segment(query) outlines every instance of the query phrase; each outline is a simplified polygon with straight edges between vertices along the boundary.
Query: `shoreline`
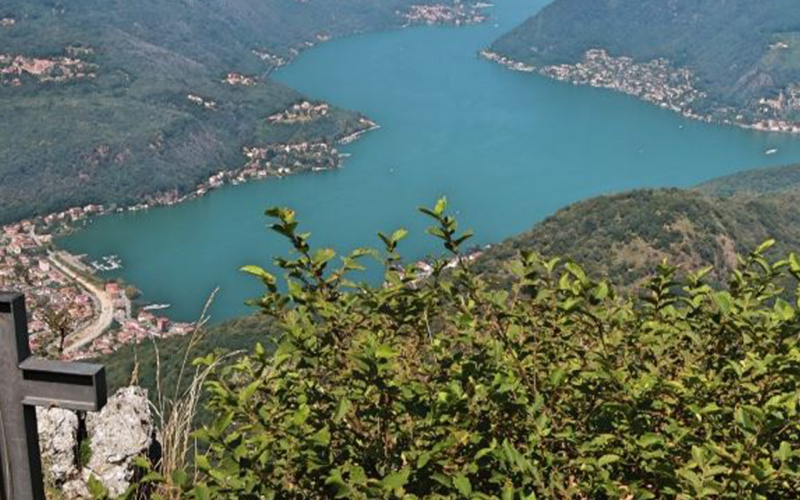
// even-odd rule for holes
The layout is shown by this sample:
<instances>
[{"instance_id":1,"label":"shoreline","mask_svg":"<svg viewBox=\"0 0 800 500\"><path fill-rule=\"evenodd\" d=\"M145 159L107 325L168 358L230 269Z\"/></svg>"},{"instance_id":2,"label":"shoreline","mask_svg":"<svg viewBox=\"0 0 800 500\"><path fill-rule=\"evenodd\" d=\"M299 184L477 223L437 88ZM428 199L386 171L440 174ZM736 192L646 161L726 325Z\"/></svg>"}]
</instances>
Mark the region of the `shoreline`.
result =
<instances>
[{"instance_id":1,"label":"shoreline","mask_svg":"<svg viewBox=\"0 0 800 500\"><path fill-rule=\"evenodd\" d=\"M41 336L51 334L42 319L41 303L51 307L54 293L67 297L63 312L75 315L74 330L66 339L66 349L59 355L63 359L81 359L113 352L127 344L139 343L149 338L165 338L189 334L197 326L193 323L174 322L166 315L157 315L144 304L134 308L131 298L118 280L102 278L100 269L86 261L86 256L73 254L57 246L54 240L80 230L93 218L169 207L201 198L220 188L269 179L276 179L307 172L327 171L342 168L346 155L326 142L269 145L264 147L245 147L243 152L246 162L242 167L218 171L185 195L174 192L160 193L142 202L125 206L106 206L93 204L13 222L0 227L0 286L5 281L27 294L32 318L31 338L35 348L40 348ZM361 128L335 139L334 144L344 145L352 143L381 126L363 116L360 120ZM14 275L14 267L33 268L36 263L36 283L25 285L26 277ZM279 157L290 163L303 157L303 165L290 167L275 165ZM83 304L79 311L68 306L70 302ZM72 269L77 261L81 270ZM91 277L80 276L83 271Z\"/></svg>"},{"instance_id":2,"label":"shoreline","mask_svg":"<svg viewBox=\"0 0 800 500\"><path fill-rule=\"evenodd\" d=\"M272 144L242 148L246 163L238 168L218 170L186 193L175 190L158 192L128 204L92 204L10 222L0 226L0 285L19 289L28 296L32 318L43 316L42 308L52 309L61 302L67 302L61 313L73 315L74 310L68 306L71 301L82 304L80 320L70 322L75 331L66 337L66 347L60 358L79 359L113 352L125 345L150 339L184 335L194 330L195 323L174 323L166 316L156 316L145 302L134 309L131 291L123 288L121 280L103 278L99 273L104 271L82 256L74 255L55 245L54 240L78 231L94 218L173 206L200 198L219 188L306 172L334 170L342 167L347 154L340 153L334 145L348 145L381 126L361 114L357 128L328 141ZM461 26L483 22L490 17L482 12L493 5L478 1L463 4L459 2L414 6L403 12L395 12L400 21L394 28L401 29L422 25L448 25ZM251 53L271 66L267 74L282 66L290 64L303 51L328 41L330 37L317 35L314 39L289 50L285 56L255 49ZM269 118L278 121L308 121L316 113L324 116L328 109L328 104L303 101L283 115ZM46 347L52 344L52 331L40 320L32 322L32 343ZM24 274L38 263L37 283L26 285L13 268L21 268ZM237 80L238 75L229 74L227 80Z\"/></svg>"},{"instance_id":3,"label":"shoreline","mask_svg":"<svg viewBox=\"0 0 800 500\"><path fill-rule=\"evenodd\" d=\"M587 51L582 62L572 65L548 66L539 67L509 58L501 54L485 49L479 52L478 56L514 71L534 74L577 86L585 86L609 90L634 97L642 101L679 114L685 118L711 124L724 125L761 132L788 134L800 134L800 123L774 119L765 119L755 122L715 117L713 114L702 114L693 110L690 103L707 95L691 86L692 75L687 69L673 70L675 74L680 75L684 81L684 86L676 88L666 86L654 95L651 89L649 94L639 89L652 86L652 82L620 78L613 82L604 76L590 70L578 71L584 69L581 65L593 59L615 63L621 61L639 72L646 71L649 64L664 72L669 62L664 59L658 59L645 64L637 64L627 57L611 58L603 49L594 49Z\"/></svg>"}]
</instances>

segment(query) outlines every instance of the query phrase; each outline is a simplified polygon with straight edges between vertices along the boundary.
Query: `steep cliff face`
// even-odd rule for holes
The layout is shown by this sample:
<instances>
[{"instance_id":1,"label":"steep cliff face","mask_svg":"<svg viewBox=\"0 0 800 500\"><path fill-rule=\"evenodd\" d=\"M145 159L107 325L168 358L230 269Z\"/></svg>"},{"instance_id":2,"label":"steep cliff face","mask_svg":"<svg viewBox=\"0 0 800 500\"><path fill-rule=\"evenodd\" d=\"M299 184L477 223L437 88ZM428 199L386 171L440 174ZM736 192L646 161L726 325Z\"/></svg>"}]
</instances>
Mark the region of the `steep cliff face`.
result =
<instances>
[{"instance_id":1,"label":"steep cliff face","mask_svg":"<svg viewBox=\"0 0 800 500\"><path fill-rule=\"evenodd\" d=\"M84 427L76 412L58 409L37 409L40 443L47 486L65 499L91 498L87 486L89 478L93 476L101 482L113 497L124 493L136 473L132 460L137 456L143 455L152 457L158 447L155 437L154 416L145 389L133 386L119 389L100 413L86 415Z\"/></svg>"}]
</instances>

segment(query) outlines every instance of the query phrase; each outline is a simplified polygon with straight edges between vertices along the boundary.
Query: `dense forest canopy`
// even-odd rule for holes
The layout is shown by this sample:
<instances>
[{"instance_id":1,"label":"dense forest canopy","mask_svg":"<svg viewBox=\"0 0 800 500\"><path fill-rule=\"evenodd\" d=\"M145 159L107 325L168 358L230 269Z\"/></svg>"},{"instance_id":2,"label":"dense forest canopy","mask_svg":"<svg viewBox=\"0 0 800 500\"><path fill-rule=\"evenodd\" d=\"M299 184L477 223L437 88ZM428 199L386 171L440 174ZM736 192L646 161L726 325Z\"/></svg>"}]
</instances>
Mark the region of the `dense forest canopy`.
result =
<instances>
[{"instance_id":1,"label":"dense forest canopy","mask_svg":"<svg viewBox=\"0 0 800 500\"><path fill-rule=\"evenodd\" d=\"M691 190L666 189L662 190L643 190L594 198L566 207L538 224L531 230L494 246L478 261L476 268L501 284L507 277L503 264L521 251L536 251L546 255L566 256L581 262L592 275L607 277L619 286L639 284L653 272L652 264L666 259L686 270L698 270L706 266L715 266L711 276L718 283L725 278L736 265L736 255L766 239L776 238L782 251L800 247L800 212L797 208L800 197L796 192L757 197L747 196L716 198Z\"/></svg>"}]
</instances>

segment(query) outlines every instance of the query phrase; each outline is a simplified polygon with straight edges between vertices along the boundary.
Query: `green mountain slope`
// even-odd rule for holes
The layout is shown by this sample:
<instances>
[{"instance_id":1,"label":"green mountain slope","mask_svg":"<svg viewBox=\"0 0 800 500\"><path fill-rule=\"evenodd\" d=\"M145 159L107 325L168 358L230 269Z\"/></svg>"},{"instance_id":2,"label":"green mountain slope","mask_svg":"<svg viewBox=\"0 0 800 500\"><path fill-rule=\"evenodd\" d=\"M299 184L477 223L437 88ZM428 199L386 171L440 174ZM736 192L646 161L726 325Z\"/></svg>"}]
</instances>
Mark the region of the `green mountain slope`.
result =
<instances>
[{"instance_id":1,"label":"green mountain slope","mask_svg":"<svg viewBox=\"0 0 800 500\"><path fill-rule=\"evenodd\" d=\"M687 270L697 270L710 265L715 267L711 277L725 277L735 265L737 253L750 251L766 239L775 238L781 251L800 250L800 192L796 178L799 166L748 171L705 183L692 190L669 189L636 191L590 199L565 208L538 224L530 231L492 247L477 264L480 270L500 282L505 278L504 263L522 250L535 251L544 255L561 255L573 259L598 276L605 276L623 286L638 283L653 271L653 264L665 259Z\"/></svg>"},{"instance_id":2,"label":"green mountain slope","mask_svg":"<svg viewBox=\"0 0 800 500\"><path fill-rule=\"evenodd\" d=\"M403 21L398 14L417 0L142 0L135 2L116 0L37 1L9 0L0 5L0 223L85 203L131 203L149 195L174 190L185 192L218 170L243 166L242 147L286 142L331 141L364 127L356 113L336 110L317 120L301 124L268 123L265 118L301 100L299 94L267 78L277 61L286 60L302 48L329 37L400 25ZM233 86L223 82L229 72L255 77L255 86Z\"/></svg>"},{"instance_id":3,"label":"green mountain slope","mask_svg":"<svg viewBox=\"0 0 800 500\"><path fill-rule=\"evenodd\" d=\"M769 120L786 121L788 127L800 121L800 89L797 84L800 74L800 10L794 0L765 0L757 2L740 0L556 0L538 14L495 42L490 50L514 60L539 67L579 64L590 49L605 49L610 57L630 56L636 64L644 64L660 58L668 59L672 69L686 68L692 72L691 82L701 94L685 100L659 100L657 95L650 95L651 100L677 105L683 111L720 120L752 125ZM627 92L646 97L649 91L637 88L636 80L657 82L664 87L683 78L676 72L661 81L655 69L645 78L646 66L636 71L627 68ZM594 70L595 75L571 76L567 79L588 83L598 72Z\"/></svg>"},{"instance_id":4,"label":"green mountain slope","mask_svg":"<svg viewBox=\"0 0 800 500\"><path fill-rule=\"evenodd\" d=\"M792 166L771 167L751 170L711 180L696 186L695 190L711 196L726 197L737 195L749 195L754 196L796 192L800 190L800 165L790 165Z\"/></svg>"}]
</instances>

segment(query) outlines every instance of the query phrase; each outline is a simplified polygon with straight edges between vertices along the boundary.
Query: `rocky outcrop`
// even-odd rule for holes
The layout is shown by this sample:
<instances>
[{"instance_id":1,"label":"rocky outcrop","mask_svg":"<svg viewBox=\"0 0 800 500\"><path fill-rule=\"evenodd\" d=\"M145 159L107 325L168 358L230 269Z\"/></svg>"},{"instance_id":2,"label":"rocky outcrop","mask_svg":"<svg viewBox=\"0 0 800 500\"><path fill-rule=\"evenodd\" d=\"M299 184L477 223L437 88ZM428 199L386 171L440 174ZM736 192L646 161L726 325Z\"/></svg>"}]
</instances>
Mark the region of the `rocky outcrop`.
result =
<instances>
[{"instance_id":1,"label":"rocky outcrop","mask_svg":"<svg viewBox=\"0 0 800 500\"><path fill-rule=\"evenodd\" d=\"M52 484L62 484L76 475L77 471L76 451L78 447L78 431L79 421L77 415L72 411L55 408L50 409L42 408L37 408L37 418L41 453L43 466L46 472L46 480Z\"/></svg>"},{"instance_id":2,"label":"rocky outcrop","mask_svg":"<svg viewBox=\"0 0 800 500\"><path fill-rule=\"evenodd\" d=\"M153 414L147 395L147 390L132 386L119 390L107 403L100 413L86 415L85 436L90 451L86 464L79 464L78 454L81 447L79 440L79 420L75 413L65 410L54 409L40 410L38 414L40 441L46 476L52 485L60 489L68 499L91 498L86 485L90 477L94 476L106 487L113 498L125 492L135 474L134 458L141 455L152 456L152 451L157 447Z\"/></svg>"}]
</instances>

